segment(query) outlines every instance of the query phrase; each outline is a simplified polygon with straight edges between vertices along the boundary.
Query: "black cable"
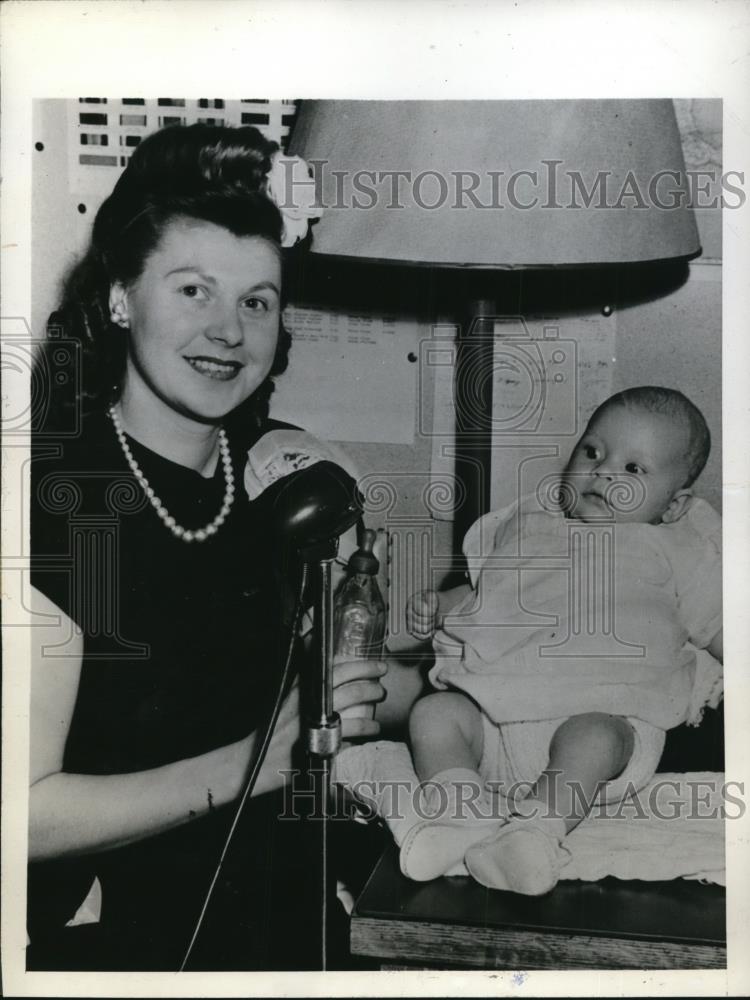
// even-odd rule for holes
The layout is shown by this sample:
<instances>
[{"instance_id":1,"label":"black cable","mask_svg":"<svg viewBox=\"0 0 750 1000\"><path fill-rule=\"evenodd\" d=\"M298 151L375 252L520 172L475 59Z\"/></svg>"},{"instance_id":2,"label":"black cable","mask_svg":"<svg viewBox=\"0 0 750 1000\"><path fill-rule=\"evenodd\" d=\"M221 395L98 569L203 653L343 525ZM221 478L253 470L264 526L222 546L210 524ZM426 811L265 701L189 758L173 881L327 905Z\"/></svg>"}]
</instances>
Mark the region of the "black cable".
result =
<instances>
[{"instance_id":1,"label":"black cable","mask_svg":"<svg viewBox=\"0 0 750 1000\"><path fill-rule=\"evenodd\" d=\"M307 564L304 562L300 576L300 583L295 610L291 627L285 662L278 691L261 744L251 771L246 781L214 874L204 901L196 926L179 970L184 972L201 927L231 842L246 802L254 788L270 744L284 698L291 670L294 649L303 611L303 596L307 581Z\"/></svg>"}]
</instances>

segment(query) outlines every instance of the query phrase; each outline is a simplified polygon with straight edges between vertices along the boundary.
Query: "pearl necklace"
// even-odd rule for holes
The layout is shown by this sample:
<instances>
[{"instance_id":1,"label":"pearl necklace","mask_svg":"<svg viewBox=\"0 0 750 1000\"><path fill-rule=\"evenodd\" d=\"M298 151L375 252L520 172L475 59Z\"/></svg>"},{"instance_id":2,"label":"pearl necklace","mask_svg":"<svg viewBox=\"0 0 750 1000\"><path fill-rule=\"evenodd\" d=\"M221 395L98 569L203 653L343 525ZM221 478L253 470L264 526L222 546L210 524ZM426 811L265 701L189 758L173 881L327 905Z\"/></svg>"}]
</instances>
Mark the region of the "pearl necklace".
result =
<instances>
[{"instance_id":1,"label":"pearl necklace","mask_svg":"<svg viewBox=\"0 0 750 1000\"><path fill-rule=\"evenodd\" d=\"M219 428L219 445L226 486L222 506L218 515L205 527L195 530L185 529L177 523L157 496L135 460L128 444L115 407L110 406L108 413L113 423L115 431L129 467L159 517L172 534L186 542L196 541L201 542L214 535L224 522L232 506L234 499L234 478L229 447L224 429Z\"/></svg>"}]
</instances>

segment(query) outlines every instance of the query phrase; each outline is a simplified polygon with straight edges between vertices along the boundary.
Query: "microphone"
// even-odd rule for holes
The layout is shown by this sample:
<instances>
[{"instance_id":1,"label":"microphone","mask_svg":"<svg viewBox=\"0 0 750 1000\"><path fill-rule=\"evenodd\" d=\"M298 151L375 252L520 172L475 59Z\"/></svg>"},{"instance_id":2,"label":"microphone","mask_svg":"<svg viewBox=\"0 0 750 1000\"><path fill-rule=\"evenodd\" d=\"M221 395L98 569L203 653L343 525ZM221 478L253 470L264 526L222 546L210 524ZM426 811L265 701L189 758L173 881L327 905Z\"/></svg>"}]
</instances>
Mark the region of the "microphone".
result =
<instances>
[{"instance_id":1,"label":"microphone","mask_svg":"<svg viewBox=\"0 0 750 1000\"><path fill-rule=\"evenodd\" d=\"M243 483L251 500L258 499L267 507L270 530L286 545L299 551L339 537L359 520L364 508L364 499L357 488L356 481L341 465L347 460L335 447L325 444L306 432L292 429L280 429L269 432L250 449Z\"/></svg>"},{"instance_id":2,"label":"microphone","mask_svg":"<svg viewBox=\"0 0 750 1000\"><path fill-rule=\"evenodd\" d=\"M267 501L270 505L272 523L277 534L285 543L300 551L326 541L336 539L359 520L363 509L363 501L354 480L335 463L322 461L277 481L267 492Z\"/></svg>"}]
</instances>

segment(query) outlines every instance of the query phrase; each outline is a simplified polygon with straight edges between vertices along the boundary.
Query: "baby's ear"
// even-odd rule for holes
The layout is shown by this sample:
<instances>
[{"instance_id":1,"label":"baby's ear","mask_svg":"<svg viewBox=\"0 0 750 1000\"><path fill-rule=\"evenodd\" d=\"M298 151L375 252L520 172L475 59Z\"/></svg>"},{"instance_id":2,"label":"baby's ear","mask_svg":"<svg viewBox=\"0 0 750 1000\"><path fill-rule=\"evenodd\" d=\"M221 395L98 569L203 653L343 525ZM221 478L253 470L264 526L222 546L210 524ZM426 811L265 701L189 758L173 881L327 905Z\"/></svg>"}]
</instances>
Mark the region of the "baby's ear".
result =
<instances>
[{"instance_id":1,"label":"baby's ear","mask_svg":"<svg viewBox=\"0 0 750 1000\"><path fill-rule=\"evenodd\" d=\"M686 513L693 495L691 489L681 489L676 492L672 498L667 508L662 515L662 523L669 524L677 521Z\"/></svg>"}]
</instances>

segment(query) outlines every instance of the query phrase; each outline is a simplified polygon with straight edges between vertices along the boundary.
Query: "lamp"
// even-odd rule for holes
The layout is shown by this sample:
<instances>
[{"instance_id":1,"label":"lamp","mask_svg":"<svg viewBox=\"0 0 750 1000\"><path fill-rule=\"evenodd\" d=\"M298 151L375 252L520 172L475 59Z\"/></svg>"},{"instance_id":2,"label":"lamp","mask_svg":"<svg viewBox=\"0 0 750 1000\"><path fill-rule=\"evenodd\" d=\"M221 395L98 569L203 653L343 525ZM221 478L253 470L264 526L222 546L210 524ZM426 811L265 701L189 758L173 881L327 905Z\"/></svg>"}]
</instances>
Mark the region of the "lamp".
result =
<instances>
[{"instance_id":1,"label":"lamp","mask_svg":"<svg viewBox=\"0 0 750 1000\"><path fill-rule=\"evenodd\" d=\"M345 258L468 269L478 274L469 300L456 307L459 336L456 363L456 476L467 488L461 519L469 523L488 509L492 436L492 379L495 305L492 272L499 269L597 266L693 257L700 249L674 111L670 100L452 101L322 101L302 102L288 151L311 162L324 214L314 231L313 253ZM327 874L323 860L324 898Z\"/></svg>"},{"instance_id":2,"label":"lamp","mask_svg":"<svg viewBox=\"0 0 750 1000\"><path fill-rule=\"evenodd\" d=\"M313 252L338 256L439 265L503 268L621 263L693 256L701 249L686 185L684 162L672 102L668 100L531 101L303 101L289 150L316 162L326 211L314 231Z\"/></svg>"}]
</instances>

